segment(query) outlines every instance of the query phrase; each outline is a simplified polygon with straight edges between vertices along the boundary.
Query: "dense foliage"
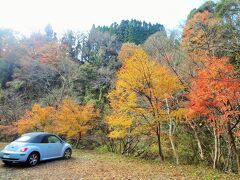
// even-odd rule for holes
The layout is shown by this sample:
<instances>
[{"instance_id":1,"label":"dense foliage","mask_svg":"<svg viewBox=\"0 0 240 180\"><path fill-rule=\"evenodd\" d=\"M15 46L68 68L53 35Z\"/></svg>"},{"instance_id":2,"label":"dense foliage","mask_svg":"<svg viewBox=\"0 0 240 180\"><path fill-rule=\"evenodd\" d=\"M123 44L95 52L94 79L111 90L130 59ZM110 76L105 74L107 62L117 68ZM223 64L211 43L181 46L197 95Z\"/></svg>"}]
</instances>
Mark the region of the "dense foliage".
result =
<instances>
[{"instance_id":1,"label":"dense foliage","mask_svg":"<svg viewBox=\"0 0 240 180\"><path fill-rule=\"evenodd\" d=\"M45 33L34 33L29 37L23 37L10 29L0 29L0 138L5 141L13 139L23 133L31 131L47 131L57 133L78 147L93 148L152 159L158 158L162 161L173 161L177 164L203 163L224 171L240 172L240 81L239 77L240 47L240 4L238 0L222 0L216 3L209 1L190 13L183 30L182 36L175 32L166 33L163 26L159 24L152 24L134 20L121 22L120 24L114 23L109 27L93 27L88 34L67 31L60 40L50 25L45 28Z\"/></svg>"}]
</instances>

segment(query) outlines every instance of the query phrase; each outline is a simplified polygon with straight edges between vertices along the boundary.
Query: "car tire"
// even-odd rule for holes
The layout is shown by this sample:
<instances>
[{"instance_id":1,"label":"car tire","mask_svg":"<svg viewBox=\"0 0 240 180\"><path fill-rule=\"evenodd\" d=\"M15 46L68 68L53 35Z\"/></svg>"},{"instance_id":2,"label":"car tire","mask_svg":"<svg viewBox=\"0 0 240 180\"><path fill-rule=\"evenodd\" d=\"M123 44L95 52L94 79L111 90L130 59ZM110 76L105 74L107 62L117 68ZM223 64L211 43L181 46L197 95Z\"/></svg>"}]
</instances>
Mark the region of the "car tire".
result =
<instances>
[{"instance_id":1,"label":"car tire","mask_svg":"<svg viewBox=\"0 0 240 180\"><path fill-rule=\"evenodd\" d=\"M64 152L63 158L66 159L70 159L72 154L72 150L69 148L67 148Z\"/></svg>"},{"instance_id":2,"label":"car tire","mask_svg":"<svg viewBox=\"0 0 240 180\"><path fill-rule=\"evenodd\" d=\"M8 161L4 161L3 159L3 163L7 166L11 166L12 164L12 162Z\"/></svg>"},{"instance_id":3,"label":"car tire","mask_svg":"<svg viewBox=\"0 0 240 180\"><path fill-rule=\"evenodd\" d=\"M39 161L40 158L39 153L35 152L31 153L28 157L27 161L27 165L32 167L37 165Z\"/></svg>"}]
</instances>

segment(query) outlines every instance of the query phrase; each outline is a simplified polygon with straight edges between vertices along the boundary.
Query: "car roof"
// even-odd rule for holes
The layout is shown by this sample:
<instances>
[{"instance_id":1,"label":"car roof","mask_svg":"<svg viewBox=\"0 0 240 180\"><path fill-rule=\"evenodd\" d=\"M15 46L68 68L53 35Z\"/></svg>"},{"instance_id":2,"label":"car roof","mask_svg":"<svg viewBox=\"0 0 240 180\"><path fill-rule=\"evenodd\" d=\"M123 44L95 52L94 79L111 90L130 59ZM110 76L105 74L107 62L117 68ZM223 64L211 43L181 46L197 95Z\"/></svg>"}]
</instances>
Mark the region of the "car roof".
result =
<instances>
[{"instance_id":1,"label":"car roof","mask_svg":"<svg viewBox=\"0 0 240 180\"><path fill-rule=\"evenodd\" d=\"M34 137L41 135L53 135L51 133L45 132L31 132L33 133L29 133L23 134L23 136L27 136Z\"/></svg>"}]
</instances>

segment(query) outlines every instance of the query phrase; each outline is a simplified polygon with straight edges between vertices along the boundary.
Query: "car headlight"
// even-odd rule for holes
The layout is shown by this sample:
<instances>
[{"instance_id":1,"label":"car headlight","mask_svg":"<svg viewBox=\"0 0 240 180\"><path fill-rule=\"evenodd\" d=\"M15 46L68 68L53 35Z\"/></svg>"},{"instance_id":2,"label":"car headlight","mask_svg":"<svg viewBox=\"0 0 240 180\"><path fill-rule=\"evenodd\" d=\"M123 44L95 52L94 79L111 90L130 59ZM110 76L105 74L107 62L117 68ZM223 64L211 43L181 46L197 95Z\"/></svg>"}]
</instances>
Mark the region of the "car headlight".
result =
<instances>
[{"instance_id":1,"label":"car headlight","mask_svg":"<svg viewBox=\"0 0 240 180\"><path fill-rule=\"evenodd\" d=\"M25 152L29 149L26 147L24 147L18 150L21 152Z\"/></svg>"}]
</instances>

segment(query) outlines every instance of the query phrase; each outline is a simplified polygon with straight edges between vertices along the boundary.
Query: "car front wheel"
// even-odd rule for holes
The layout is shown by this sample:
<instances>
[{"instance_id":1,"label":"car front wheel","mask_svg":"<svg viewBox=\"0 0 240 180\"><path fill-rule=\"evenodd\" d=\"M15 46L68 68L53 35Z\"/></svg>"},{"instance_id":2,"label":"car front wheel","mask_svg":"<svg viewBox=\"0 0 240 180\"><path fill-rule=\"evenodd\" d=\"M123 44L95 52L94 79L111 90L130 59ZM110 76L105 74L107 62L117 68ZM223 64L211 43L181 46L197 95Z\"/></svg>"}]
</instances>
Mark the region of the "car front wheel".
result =
<instances>
[{"instance_id":1,"label":"car front wheel","mask_svg":"<svg viewBox=\"0 0 240 180\"><path fill-rule=\"evenodd\" d=\"M27 163L29 166L33 166L37 165L37 164L39 161L39 154L34 152L30 154L28 158Z\"/></svg>"},{"instance_id":2,"label":"car front wheel","mask_svg":"<svg viewBox=\"0 0 240 180\"><path fill-rule=\"evenodd\" d=\"M63 158L66 159L70 159L72 154L72 150L69 148L64 151L64 155Z\"/></svg>"}]
</instances>

